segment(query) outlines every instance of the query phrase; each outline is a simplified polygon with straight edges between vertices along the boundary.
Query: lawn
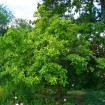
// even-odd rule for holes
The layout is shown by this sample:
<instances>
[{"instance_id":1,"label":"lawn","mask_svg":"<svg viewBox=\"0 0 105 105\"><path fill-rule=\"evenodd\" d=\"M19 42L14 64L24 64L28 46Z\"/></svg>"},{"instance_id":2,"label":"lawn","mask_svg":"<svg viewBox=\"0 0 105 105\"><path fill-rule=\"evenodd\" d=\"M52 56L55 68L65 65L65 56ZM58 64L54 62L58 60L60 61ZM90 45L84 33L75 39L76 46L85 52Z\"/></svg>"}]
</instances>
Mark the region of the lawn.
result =
<instances>
[{"instance_id":1,"label":"lawn","mask_svg":"<svg viewBox=\"0 0 105 105\"><path fill-rule=\"evenodd\" d=\"M105 105L105 92L104 91L92 90L86 90L82 91L69 91L68 94L68 102L73 103L75 105Z\"/></svg>"},{"instance_id":2,"label":"lawn","mask_svg":"<svg viewBox=\"0 0 105 105\"><path fill-rule=\"evenodd\" d=\"M105 105L105 93L104 91L92 90L83 90L79 91L75 90L76 91L66 91L68 92L64 95L63 95L62 99L61 99L57 102L59 103L55 102L55 96L53 95L49 96L46 98L45 99L42 95L37 98L36 97L32 103L31 104L31 100L30 103L27 104L27 102L25 102L25 105L56 105L54 104L58 105L56 104L61 105ZM8 100L6 103L5 101L5 104L2 104L4 105L15 105L11 103L13 102L10 103ZM3 105L1 104L3 103L0 103L0 104L1 105Z\"/></svg>"}]
</instances>

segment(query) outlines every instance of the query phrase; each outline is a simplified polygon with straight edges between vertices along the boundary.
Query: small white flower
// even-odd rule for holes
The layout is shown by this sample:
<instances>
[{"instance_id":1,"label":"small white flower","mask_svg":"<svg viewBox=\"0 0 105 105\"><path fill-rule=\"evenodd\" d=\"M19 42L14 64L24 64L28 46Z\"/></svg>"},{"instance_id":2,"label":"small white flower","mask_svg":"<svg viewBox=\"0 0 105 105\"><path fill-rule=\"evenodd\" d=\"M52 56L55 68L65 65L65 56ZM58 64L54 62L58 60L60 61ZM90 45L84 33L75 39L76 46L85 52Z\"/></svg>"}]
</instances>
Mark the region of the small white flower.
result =
<instances>
[{"instance_id":1,"label":"small white flower","mask_svg":"<svg viewBox=\"0 0 105 105\"><path fill-rule=\"evenodd\" d=\"M66 102L66 99L63 100Z\"/></svg>"},{"instance_id":2,"label":"small white flower","mask_svg":"<svg viewBox=\"0 0 105 105\"><path fill-rule=\"evenodd\" d=\"M20 103L20 105L24 105L24 103Z\"/></svg>"},{"instance_id":3,"label":"small white flower","mask_svg":"<svg viewBox=\"0 0 105 105\"><path fill-rule=\"evenodd\" d=\"M16 99L17 99L16 95L15 98Z\"/></svg>"}]
</instances>

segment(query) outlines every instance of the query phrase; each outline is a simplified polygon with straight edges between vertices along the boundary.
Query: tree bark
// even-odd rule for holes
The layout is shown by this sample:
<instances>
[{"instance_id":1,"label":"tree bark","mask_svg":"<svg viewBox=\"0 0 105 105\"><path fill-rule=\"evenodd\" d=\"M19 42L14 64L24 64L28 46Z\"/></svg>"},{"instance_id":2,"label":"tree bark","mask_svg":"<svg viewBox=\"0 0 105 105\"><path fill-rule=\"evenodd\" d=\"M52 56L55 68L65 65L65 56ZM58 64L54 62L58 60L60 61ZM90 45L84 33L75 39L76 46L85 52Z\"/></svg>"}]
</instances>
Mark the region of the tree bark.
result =
<instances>
[{"instance_id":1,"label":"tree bark","mask_svg":"<svg viewBox=\"0 0 105 105\"><path fill-rule=\"evenodd\" d=\"M103 53L103 57L105 58L105 50Z\"/></svg>"},{"instance_id":2,"label":"tree bark","mask_svg":"<svg viewBox=\"0 0 105 105\"><path fill-rule=\"evenodd\" d=\"M101 6L101 13L104 23L105 21L105 0L100 0Z\"/></svg>"},{"instance_id":3,"label":"tree bark","mask_svg":"<svg viewBox=\"0 0 105 105\"><path fill-rule=\"evenodd\" d=\"M62 97L62 86L60 85L58 85L57 94L57 100L61 99Z\"/></svg>"},{"instance_id":4,"label":"tree bark","mask_svg":"<svg viewBox=\"0 0 105 105\"><path fill-rule=\"evenodd\" d=\"M92 47L94 48L92 48L93 52L93 56L96 56L97 45L95 44L94 43Z\"/></svg>"}]
</instances>

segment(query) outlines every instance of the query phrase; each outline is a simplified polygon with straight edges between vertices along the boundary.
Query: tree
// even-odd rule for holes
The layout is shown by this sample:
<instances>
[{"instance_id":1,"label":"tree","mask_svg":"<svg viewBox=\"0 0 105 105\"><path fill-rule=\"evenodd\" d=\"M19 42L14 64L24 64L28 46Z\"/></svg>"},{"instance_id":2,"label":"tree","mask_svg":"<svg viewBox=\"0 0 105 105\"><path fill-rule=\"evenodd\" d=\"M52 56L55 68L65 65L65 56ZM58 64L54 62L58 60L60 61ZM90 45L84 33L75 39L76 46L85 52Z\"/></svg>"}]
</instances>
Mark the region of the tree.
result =
<instances>
[{"instance_id":1,"label":"tree","mask_svg":"<svg viewBox=\"0 0 105 105\"><path fill-rule=\"evenodd\" d=\"M54 15L57 14L58 14L60 19L62 19L64 18L73 20L73 22L81 27L79 31L78 35L85 38L85 40L89 41L90 43L90 49L92 52L92 56L88 62L89 63L87 67L87 72L86 72L82 74L85 75L87 73L88 77L94 75L98 76L99 73L103 68L101 65L102 69L98 68L96 70L97 65L97 61L96 58L98 59L102 59L104 60L100 60L103 65L104 61L105 53L104 49L105 44L103 40L105 39L104 36L104 26L105 28L104 19L104 0L78 0L80 1L75 0L69 1L71 0L53 0L47 1L49 0L43 0L43 4L38 6L38 15L34 15L36 16L40 16L38 17L38 21L45 15L50 18ZM61 3L64 6L63 11L59 11L62 10L57 8L62 8L61 6ZM79 14L79 15L77 18L76 15ZM89 86L91 85L89 84L88 84ZM97 4L98 6L95 5ZM91 84L93 84L92 82Z\"/></svg>"},{"instance_id":2,"label":"tree","mask_svg":"<svg viewBox=\"0 0 105 105\"><path fill-rule=\"evenodd\" d=\"M12 12L7 8L3 5L0 5L0 35L3 35L7 27L7 25L11 20L13 17Z\"/></svg>"},{"instance_id":3,"label":"tree","mask_svg":"<svg viewBox=\"0 0 105 105\"><path fill-rule=\"evenodd\" d=\"M105 22L105 1L104 0L100 0L101 8L101 13L103 21Z\"/></svg>"},{"instance_id":4,"label":"tree","mask_svg":"<svg viewBox=\"0 0 105 105\"><path fill-rule=\"evenodd\" d=\"M69 15L70 18L72 16L74 19L75 13L78 13L79 15L79 17L84 18L91 21L99 20L101 20L99 19L104 20L104 16L105 18L104 13L105 15L104 11L105 5L104 7L105 3L104 0L78 0L80 1L74 0L43 0L43 4L45 5L45 10L50 11L52 11L51 14L60 14L62 16ZM100 5L99 6L94 5L96 4ZM100 6L100 9L99 7Z\"/></svg>"},{"instance_id":5,"label":"tree","mask_svg":"<svg viewBox=\"0 0 105 105\"><path fill-rule=\"evenodd\" d=\"M14 26L20 29L20 28L25 29L29 30L27 31L32 31L32 21L31 20L21 19L16 19L15 22Z\"/></svg>"},{"instance_id":6,"label":"tree","mask_svg":"<svg viewBox=\"0 0 105 105\"><path fill-rule=\"evenodd\" d=\"M104 47L104 42L99 41L104 39L104 36L100 35L103 34L105 25L102 21L94 20L96 21L92 21L90 20L94 18L89 19L86 17L88 13L87 12L89 8L88 9L84 8L79 18L75 19L70 18L63 16L59 13L52 14L52 10L47 10L46 12L46 8L45 4L43 4L39 6L38 10L35 14L36 17L37 15L37 21L35 21L35 27L30 31L28 27L24 21L19 21L20 26L13 27L8 30L6 34L2 37L0 37L0 49L1 53L0 58L0 79L1 79L5 78L8 82L10 79L12 83L17 84L21 82L27 85L31 85L38 84L47 83L51 85L55 85L58 86L57 97L57 99L61 98L62 94L62 87L66 85L67 83L71 83L75 80L77 79L82 80L81 77L85 76L91 78L99 74L99 70L101 70L105 68L105 58L103 58L102 54L98 54L99 52L104 53L99 49ZM76 6L77 6L77 2L74 2L75 0L71 3ZM92 12L93 11L89 12L89 16L90 16ZM82 3L81 7L85 2L80 1L82 2ZM89 4L87 1L85 5ZM77 8L77 12L79 9L81 8Z\"/></svg>"},{"instance_id":7,"label":"tree","mask_svg":"<svg viewBox=\"0 0 105 105\"><path fill-rule=\"evenodd\" d=\"M21 29L13 28L9 29L2 39L1 45L5 45L1 47L0 48L2 52L0 63L2 65L4 69L2 70L0 74L1 78L2 78L6 75L10 76L11 80L12 81L17 84L21 81L25 82L24 83L33 85L34 84L39 84L43 82L46 82L52 85L58 85L57 98L61 98L61 89L63 85L64 87L67 83L68 74L71 74L74 70L77 75L81 73L87 69L85 69L92 54L91 50L90 49L90 42L84 39L86 38L82 36L82 35L78 37L79 30L81 29L80 27L71 21L71 19L65 20L67 19L58 19L60 18L56 15L49 19L48 18L50 17L42 17L40 21L37 22L33 31L30 33L25 32L25 30Z\"/></svg>"}]
</instances>

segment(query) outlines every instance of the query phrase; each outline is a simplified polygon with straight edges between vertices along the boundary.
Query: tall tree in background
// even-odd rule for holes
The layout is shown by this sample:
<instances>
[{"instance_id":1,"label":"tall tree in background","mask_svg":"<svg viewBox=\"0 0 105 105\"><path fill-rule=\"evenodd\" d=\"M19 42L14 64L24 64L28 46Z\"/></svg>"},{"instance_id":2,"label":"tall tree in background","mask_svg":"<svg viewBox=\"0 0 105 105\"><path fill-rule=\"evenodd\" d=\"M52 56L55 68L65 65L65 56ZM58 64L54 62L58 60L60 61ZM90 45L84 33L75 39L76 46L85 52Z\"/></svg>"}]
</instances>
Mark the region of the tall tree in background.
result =
<instances>
[{"instance_id":1,"label":"tall tree in background","mask_svg":"<svg viewBox=\"0 0 105 105\"><path fill-rule=\"evenodd\" d=\"M49 11L49 10L53 12L51 12L52 16L54 14L60 14L62 17L62 15L65 16L63 15L73 16L74 18L75 13L78 13L80 18L81 17L82 17L88 20L92 21L99 20L103 20L104 22L105 18L105 1L103 0L43 0L43 4L45 5L45 10ZM73 12L74 11L76 12Z\"/></svg>"},{"instance_id":2,"label":"tall tree in background","mask_svg":"<svg viewBox=\"0 0 105 105\"><path fill-rule=\"evenodd\" d=\"M11 20L13 17L12 13L8 8L3 5L0 5L0 35L3 35L5 33L6 29L8 26L7 25Z\"/></svg>"},{"instance_id":3,"label":"tall tree in background","mask_svg":"<svg viewBox=\"0 0 105 105\"><path fill-rule=\"evenodd\" d=\"M105 0L100 0L101 8L101 14L104 21L105 23Z\"/></svg>"}]
</instances>

